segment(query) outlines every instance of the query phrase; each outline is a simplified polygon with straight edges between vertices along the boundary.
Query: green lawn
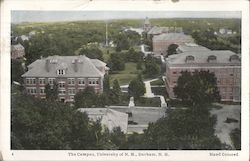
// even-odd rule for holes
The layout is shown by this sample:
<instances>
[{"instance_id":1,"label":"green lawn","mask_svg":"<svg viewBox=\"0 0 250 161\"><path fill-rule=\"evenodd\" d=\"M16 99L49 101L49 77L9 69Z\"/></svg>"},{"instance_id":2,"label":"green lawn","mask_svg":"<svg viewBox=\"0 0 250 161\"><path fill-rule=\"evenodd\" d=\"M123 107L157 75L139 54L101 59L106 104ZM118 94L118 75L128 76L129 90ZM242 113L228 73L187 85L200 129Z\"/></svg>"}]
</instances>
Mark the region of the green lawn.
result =
<instances>
[{"instance_id":1,"label":"green lawn","mask_svg":"<svg viewBox=\"0 0 250 161\"><path fill-rule=\"evenodd\" d=\"M137 76L141 71L136 69L136 63L129 62L125 64L125 70L121 71L118 72L114 74L110 74L110 78L111 84L116 78L119 81L120 85L124 85L129 84L129 82L133 79L137 77Z\"/></svg>"}]
</instances>

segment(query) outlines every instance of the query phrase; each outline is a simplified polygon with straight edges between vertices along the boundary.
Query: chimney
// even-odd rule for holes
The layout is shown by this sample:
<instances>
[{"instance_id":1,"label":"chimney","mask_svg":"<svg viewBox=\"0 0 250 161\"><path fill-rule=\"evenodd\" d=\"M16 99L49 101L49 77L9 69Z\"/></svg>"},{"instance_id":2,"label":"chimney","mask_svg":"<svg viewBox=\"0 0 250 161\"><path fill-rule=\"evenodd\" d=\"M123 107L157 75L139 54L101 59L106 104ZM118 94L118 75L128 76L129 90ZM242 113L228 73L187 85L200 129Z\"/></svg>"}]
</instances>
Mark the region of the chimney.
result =
<instances>
[{"instance_id":1,"label":"chimney","mask_svg":"<svg viewBox=\"0 0 250 161\"><path fill-rule=\"evenodd\" d=\"M50 61L51 60L47 59L46 60L45 68L48 73L50 69Z\"/></svg>"},{"instance_id":2,"label":"chimney","mask_svg":"<svg viewBox=\"0 0 250 161\"><path fill-rule=\"evenodd\" d=\"M78 70L78 59L75 59L74 62L74 69L76 73Z\"/></svg>"}]
</instances>

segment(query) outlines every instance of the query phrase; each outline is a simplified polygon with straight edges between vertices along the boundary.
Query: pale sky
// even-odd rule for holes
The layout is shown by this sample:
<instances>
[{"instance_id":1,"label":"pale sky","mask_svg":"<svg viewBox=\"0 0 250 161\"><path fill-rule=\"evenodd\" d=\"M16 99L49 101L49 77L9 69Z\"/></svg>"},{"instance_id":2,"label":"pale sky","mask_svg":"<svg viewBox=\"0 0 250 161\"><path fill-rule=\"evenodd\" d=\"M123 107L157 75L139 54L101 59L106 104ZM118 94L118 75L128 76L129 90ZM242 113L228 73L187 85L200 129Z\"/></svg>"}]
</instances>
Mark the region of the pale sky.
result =
<instances>
[{"instance_id":1,"label":"pale sky","mask_svg":"<svg viewBox=\"0 0 250 161\"><path fill-rule=\"evenodd\" d=\"M170 12L162 11L126 11L72 11L12 11L11 17L11 21L14 23L27 22L45 22L62 21L66 21L89 20L96 20L119 19L144 19L145 17L154 18L241 18L241 12L237 11L220 11L216 12L198 11L200 12L194 11L168 11Z\"/></svg>"}]
</instances>

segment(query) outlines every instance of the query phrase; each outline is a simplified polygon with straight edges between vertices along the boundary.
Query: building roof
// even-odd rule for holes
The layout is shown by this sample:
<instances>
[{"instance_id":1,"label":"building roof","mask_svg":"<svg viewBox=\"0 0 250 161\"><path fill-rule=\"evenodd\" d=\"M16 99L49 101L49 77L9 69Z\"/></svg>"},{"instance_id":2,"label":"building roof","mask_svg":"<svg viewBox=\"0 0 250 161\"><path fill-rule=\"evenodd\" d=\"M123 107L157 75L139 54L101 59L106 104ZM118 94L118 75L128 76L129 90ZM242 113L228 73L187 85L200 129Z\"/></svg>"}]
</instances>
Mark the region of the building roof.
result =
<instances>
[{"instance_id":1,"label":"building roof","mask_svg":"<svg viewBox=\"0 0 250 161\"><path fill-rule=\"evenodd\" d=\"M101 119L101 124L105 126L111 131L116 127L120 127L122 132L127 133L128 123L128 114L114 110L107 108L79 108L81 109L77 109L81 112L85 112L87 113L89 118L93 121L98 121L96 120Z\"/></svg>"},{"instance_id":2,"label":"building roof","mask_svg":"<svg viewBox=\"0 0 250 161\"><path fill-rule=\"evenodd\" d=\"M178 54L172 55L171 55L165 60L170 64L186 64L187 62L186 63L187 58L191 58L194 59L193 63L208 63L208 57L211 56L215 56L216 60L216 63L231 63L230 60L233 55L239 58L240 60L240 55L234 53L234 52L227 50L209 50L207 51L191 51Z\"/></svg>"},{"instance_id":3,"label":"building roof","mask_svg":"<svg viewBox=\"0 0 250 161\"><path fill-rule=\"evenodd\" d=\"M168 40L173 41L180 40L184 41L185 40L187 42L192 42L194 41L192 37L190 35L186 35L183 33L163 33L165 34L158 35L153 37L153 41L161 41Z\"/></svg>"},{"instance_id":4,"label":"building roof","mask_svg":"<svg viewBox=\"0 0 250 161\"><path fill-rule=\"evenodd\" d=\"M19 43L15 45L11 45L12 50L24 50L24 47Z\"/></svg>"},{"instance_id":5,"label":"building roof","mask_svg":"<svg viewBox=\"0 0 250 161\"><path fill-rule=\"evenodd\" d=\"M127 28L123 31L133 31L139 34L139 35L143 35L142 34L144 30L141 28L137 28L129 27L131 28Z\"/></svg>"},{"instance_id":6,"label":"building roof","mask_svg":"<svg viewBox=\"0 0 250 161\"><path fill-rule=\"evenodd\" d=\"M84 55L76 56L58 56L54 55L56 56L51 56L37 60L28 66L29 69L26 73L21 76L24 77L101 77L105 74L100 71L96 68L103 65L105 68L106 64L105 63L95 59L90 59ZM66 71L64 75L57 75L57 70L59 69L65 69Z\"/></svg>"},{"instance_id":7,"label":"building roof","mask_svg":"<svg viewBox=\"0 0 250 161\"><path fill-rule=\"evenodd\" d=\"M198 45L194 43L184 43L186 44L182 44L178 46L177 51L178 52L183 53L181 52L185 52L200 51L209 51L211 50L203 46Z\"/></svg>"},{"instance_id":8,"label":"building roof","mask_svg":"<svg viewBox=\"0 0 250 161\"><path fill-rule=\"evenodd\" d=\"M166 32L170 31L169 30L169 27L161 27L155 26L151 28L148 32L148 34L154 35L159 34Z\"/></svg>"}]
</instances>

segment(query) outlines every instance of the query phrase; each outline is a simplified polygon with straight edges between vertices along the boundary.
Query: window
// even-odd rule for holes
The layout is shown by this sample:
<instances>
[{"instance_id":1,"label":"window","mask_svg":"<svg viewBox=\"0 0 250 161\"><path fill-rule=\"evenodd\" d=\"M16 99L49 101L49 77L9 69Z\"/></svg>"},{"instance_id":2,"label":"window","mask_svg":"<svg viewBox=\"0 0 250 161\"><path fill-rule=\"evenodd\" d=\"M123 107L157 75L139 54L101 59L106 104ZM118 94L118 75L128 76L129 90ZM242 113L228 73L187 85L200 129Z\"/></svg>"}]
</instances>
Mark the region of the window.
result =
<instances>
[{"instance_id":1,"label":"window","mask_svg":"<svg viewBox=\"0 0 250 161\"><path fill-rule=\"evenodd\" d=\"M58 83L59 87L60 88L65 88L65 82L61 81Z\"/></svg>"},{"instance_id":2,"label":"window","mask_svg":"<svg viewBox=\"0 0 250 161\"><path fill-rule=\"evenodd\" d=\"M64 89L60 89L59 91L59 95L65 95L66 91Z\"/></svg>"},{"instance_id":3,"label":"window","mask_svg":"<svg viewBox=\"0 0 250 161\"><path fill-rule=\"evenodd\" d=\"M57 69L57 74L60 75L64 75L65 74L65 70L63 69L59 69L58 71Z\"/></svg>"},{"instance_id":4,"label":"window","mask_svg":"<svg viewBox=\"0 0 250 161\"><path fill-rule=\"evenodd\" d=\"M88 80L88 84L91 85L99 84L98 78L92 78Z\"/></svg>"},{"instance_id":5,"label":"window","mask_svg":"<svg viewBox=\"0 0 250 161\"><path fill-rule=\"evenodd\" d=\"M40 94L45 94L45 88L40 88Z\"/></svg>"},{"instance_id":6,"label":"window","mask_svg":"<svg viewBox=\"0 0 250 161\"><path fill-rule=\"evenodd\" d=\"M79 86L80 85L84 85L85 83L84 79L83 78L79 78L78 81Z\"/></svg>"},{"instance_id":7,"label":"window","mask_svg":"<svg viewBox=\"0 0 250 161\"><path fill-rule=\"evenodd\" d=\"M213 55L212 55L208 56L208 57L207 61L211 63L215 63L217 58L217 57Z\"/></svg>"},{"instance_id":8,"label":"window","mask_svg":"<svg viewBox=\"0 0 250 161\"><path fill-rule=\"evenodd\" d=\"M55 78L50 78L48 79L49 85L53 85L54 84Z\"/></svg>"},{"instance_id":9,"label":"window","mask_svg":"<svg viewBox=\"0 0 250 161\"><path fill-rule=\"evenodd\" d=\"M45 83L45 78L39 78L39 83L40 85L44 85Z\"/></svg>"},{"instance_id":10,"label":"window","mask_svg":"<svg viewBox=\"0 0 250 161\"><path fill-rule=\"evenodd\" d=\"M239 56L235 54L236 55L231 55L229 59L230 62L235 62L233 63L237 62L240 62L240 60Z\"/></svg>"},{"instance_id":11,"label":"window","mask_svg":"<svg viewBox=\"0 0 250 161\"><path fill-rule=\"evenodd\" d=\"M68 94L71 95L75 95L75 89L71 88L73 89L68 89Z\"/></svg>"},{"instance_id":12,"label":"window","mask_svg":"<svg viewBox=\"0 0 250 161\"><path fill-rule=\"evenodd\" d=\"M186 57L186 61L187 63L190 62L194 62L195 58L194 56L190 55Z\"/></svg>"},{"instance_id":13,"label":"window","mask_svg":"<svg viewBox=\"0 0 250 161\"><path fill-rule=\"evenodd\" d=\"M26 78L26 84L35 85L36 83L36 78Z\"/></svg>"},{"instance_id":14,"label":"window","mask_svg":"<svg viewBox=\"0 0 250 161\"><path fill-rule=\"evenodd\" d=\"M36 94L36 88L34 87L30 87L32 88L27 88L27 93L30 94Z\"/></svg>"},{"instance_id":15,"label":"window","mask_svg":"<svg viewBox=\"0 0 250 161\"><path fill-rule=\"evenodd\" d=\"M68 84L70 85L74 85L75 83L75 79L73 78L68 78Z\"/></svg>"}]
</instances>

